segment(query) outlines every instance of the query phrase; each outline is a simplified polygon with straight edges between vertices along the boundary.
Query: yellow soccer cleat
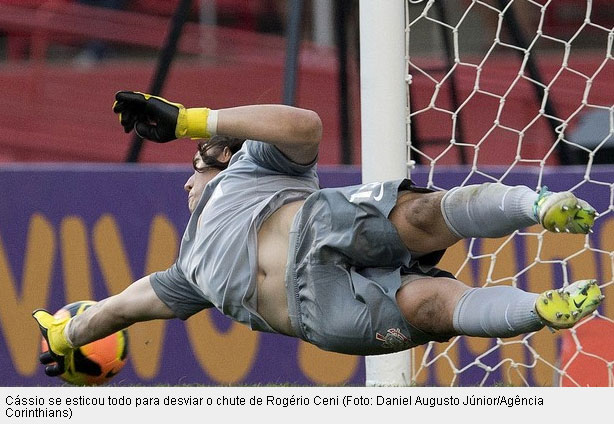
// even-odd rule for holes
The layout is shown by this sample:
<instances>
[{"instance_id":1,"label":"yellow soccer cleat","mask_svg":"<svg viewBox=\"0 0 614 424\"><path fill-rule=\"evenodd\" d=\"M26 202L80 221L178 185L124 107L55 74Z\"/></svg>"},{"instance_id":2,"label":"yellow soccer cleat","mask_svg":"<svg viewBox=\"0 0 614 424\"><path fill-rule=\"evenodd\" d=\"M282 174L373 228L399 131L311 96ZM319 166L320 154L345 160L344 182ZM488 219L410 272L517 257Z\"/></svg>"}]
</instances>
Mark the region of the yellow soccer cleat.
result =
<instances>
[{"instance_id":1,"label":"yellow soccer cleat","mask_svg":"<svg viewBox=\"0 0 614 424\"><path fill-rule=\"evenodd\" d=\"M595 210L585 201L577 198L570 192L562 192L556 193L550 192L546 186L543 186L535 203L533 210L535 217L542 226L549 231L558 233L563 232L578 234L586 234L590 232L597 214Z\"/></svg>"},{"instance_id":2,"label":"yellow soccer cleat","mask_svg":"<svg viewBox=\"0 0 614 424\"><path fill-rule=\"evenodd\" d=\"M596 280L588 279L590 280L579 280L562 289L556 290L549 290L539 295L535 306L535 310L545 325L553 329L562 329L572 327L583 318L595 311L605 296L602 295Z\"/></svg>"}]
</instances>

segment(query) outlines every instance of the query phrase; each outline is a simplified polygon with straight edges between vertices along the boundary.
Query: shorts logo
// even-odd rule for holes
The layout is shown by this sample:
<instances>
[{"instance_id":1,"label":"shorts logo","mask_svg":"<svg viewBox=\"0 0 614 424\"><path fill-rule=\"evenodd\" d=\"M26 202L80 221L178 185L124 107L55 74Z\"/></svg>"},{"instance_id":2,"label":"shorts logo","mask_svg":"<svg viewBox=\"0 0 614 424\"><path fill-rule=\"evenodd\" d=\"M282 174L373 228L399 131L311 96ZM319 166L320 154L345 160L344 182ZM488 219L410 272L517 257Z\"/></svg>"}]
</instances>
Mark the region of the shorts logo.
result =
<instances>
[{"instance_id":1,"label":"shorts logo","mask_svg":"<svg viewBox=\"0 0 614 424\"><path fill-rule=\"evenodd\" d=\"M374 198L374 200L379 202L383 198L384 190L384 184L377 182L362 185L356 193L352 194L349 201L353 203L358 203L366 199ZM374 190L378 188L379 185L379 192L376 194L374 194Z\"/></svg>"},{"instance_id":2,"label":"shorts logo","mask_svg":"<svg viewBox=\"0 0 614 424\"><path fill-rule=\"evenodd\" d=\"M389 328L384 336L379 333L380 332L376 333L376 339L383 342L382 346L396 351L403 350L409 348L410 344L409 338L404 335L399 328Z\"/></svg>"}]
</instances>

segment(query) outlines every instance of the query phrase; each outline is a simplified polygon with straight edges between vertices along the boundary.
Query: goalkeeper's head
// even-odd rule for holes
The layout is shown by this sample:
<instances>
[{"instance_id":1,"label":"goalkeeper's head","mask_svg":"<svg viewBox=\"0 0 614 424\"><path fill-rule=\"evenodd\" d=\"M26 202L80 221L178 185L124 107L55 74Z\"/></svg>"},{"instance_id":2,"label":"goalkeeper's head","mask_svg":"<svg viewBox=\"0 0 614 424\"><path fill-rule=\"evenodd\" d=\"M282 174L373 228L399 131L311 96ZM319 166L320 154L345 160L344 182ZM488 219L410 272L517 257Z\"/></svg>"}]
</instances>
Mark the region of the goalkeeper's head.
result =
<instances>
[{"instance_id":1,"label":"goalkeeper's head","mask_svg":"<svg viewBox=\"0 0 614 424\"><path fill-rule=\"evenodd\" d=\"M200 141L198 145L198 150L193 159L194 174L185 182L184 188L188 193L188 206L192 213L198 202L207 183L223 170L227 168L230 160L235 153L240 150L245 140L238 138L216 135L209 139Z\"/></svg>"},{"instance_id":2,"label":"goalkeeper's head","mask_svg":"<svg viewBox=\"0 0 614 424\"><path fill-rule=\"evenodd\" d=\"M213 168L220 171L226 169L232 155L241 149L245 139L216 135L209 139L205 140L201 140L198 144L198 151L195 156L193 162L193 166L196 172L203 172L208 168ZM201 161L196 161L200 157Z\"/></svg>"}]
</instances>

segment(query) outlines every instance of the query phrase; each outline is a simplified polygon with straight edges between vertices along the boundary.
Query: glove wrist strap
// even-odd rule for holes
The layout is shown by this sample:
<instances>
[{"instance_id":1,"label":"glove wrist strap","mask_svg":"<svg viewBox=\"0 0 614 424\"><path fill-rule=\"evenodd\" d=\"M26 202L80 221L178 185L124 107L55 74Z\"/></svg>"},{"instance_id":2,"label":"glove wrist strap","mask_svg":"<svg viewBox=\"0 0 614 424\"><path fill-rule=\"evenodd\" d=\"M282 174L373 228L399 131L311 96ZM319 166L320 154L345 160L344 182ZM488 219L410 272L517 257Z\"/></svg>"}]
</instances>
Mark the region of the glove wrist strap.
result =
<instances>
[{"instance_id":1,"label":"glove wrist strap","mask_svg":"<svg viewBox=\"0 0 614 424\"><path fill-rule=\"evenodd\" d=\"M207 119L207 131L209 132L210 136L213 136L217 134L218 115L218 111L216 110L210 110Z\"/></svg>"},{"instance_id":2,"label":"glove wrist strap","mask_svg":"<svg viewBox=\"0 0 614 424\"><path fill-rule=\"evenodd\" d=\"M216 134L217 126L217 111L206 108L190 108L185 110L185 123L186 131L185 136L192 138L209 138Z\"/></svg>"}]
</instances>

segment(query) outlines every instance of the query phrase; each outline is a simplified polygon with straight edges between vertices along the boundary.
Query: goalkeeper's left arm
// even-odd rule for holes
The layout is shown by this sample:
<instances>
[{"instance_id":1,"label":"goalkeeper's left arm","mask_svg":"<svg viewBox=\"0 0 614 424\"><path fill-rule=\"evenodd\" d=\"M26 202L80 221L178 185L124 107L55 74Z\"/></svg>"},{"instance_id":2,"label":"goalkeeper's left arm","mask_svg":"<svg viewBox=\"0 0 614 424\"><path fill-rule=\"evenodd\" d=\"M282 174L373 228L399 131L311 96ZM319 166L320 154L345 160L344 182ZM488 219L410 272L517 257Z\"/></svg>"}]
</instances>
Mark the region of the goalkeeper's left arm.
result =
<instances>
[{"instance_id":1,"label":"goalkeeper's left arm","mask_svg":"<svg viewBox=\"0 0 614 424\"><path fill-rule=\"evenodd\" d=\"M96 303L81 313L71 318L67 317L58 318L43 309L38 309L33 312L33 317L37 321L40 330L48 345L49 351L41 353L40 361L45 367L45 373L50 376L57 376L64 373L67 365L72 362L71 357L75 349L93 341L101 339L115 332L123 329L137 322L158 319L168 319L175 318L173 311L164 303L160 300L152 288L150 280L151 276L147 276L138 280L116 295L107 298Z\"/></svg>"}]
</instances>

